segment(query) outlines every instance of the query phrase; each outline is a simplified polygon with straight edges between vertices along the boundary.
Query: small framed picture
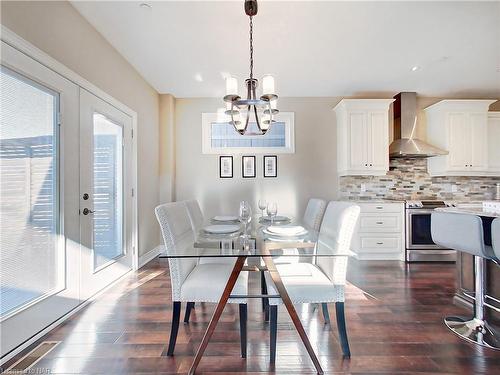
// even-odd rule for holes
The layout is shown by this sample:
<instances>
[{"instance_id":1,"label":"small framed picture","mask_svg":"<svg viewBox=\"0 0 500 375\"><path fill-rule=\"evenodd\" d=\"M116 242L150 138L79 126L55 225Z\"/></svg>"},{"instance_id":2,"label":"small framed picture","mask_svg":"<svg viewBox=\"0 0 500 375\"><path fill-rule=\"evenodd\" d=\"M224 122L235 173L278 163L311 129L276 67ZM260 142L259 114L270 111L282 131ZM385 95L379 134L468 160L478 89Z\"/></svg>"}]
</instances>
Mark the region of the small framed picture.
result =
<instances>
[{"instance_id":1,"label":"small framed picture","mask_svg":"<svg viewBox=\"0 0 500 375\"><path fill-rule=\"evenodd\" d=\"M222 178L233 178L233 157L231 156L220 156L219 159L219 177Z\"/></svg>"},{"instance_id":2,"label":"small framed picture","mask_svg":"<svg viewBox=\"0 0 500 375\"><path fill-rule=\"evenodd\" d=\"M263 176L266 177L277 177L277 156L275 155L265 155L263 158Z\"/></svg>"},{"instance_id":3,"label":"small framed picture","mask_svg":"<svg viewBox=\"0 0 500 375\"><path fill-rule=\"evenodd\" d=\"M242 156L242 177L245 178L255 178L256 176L256 157L254 156Z\"/></svg>"}]
</instances>

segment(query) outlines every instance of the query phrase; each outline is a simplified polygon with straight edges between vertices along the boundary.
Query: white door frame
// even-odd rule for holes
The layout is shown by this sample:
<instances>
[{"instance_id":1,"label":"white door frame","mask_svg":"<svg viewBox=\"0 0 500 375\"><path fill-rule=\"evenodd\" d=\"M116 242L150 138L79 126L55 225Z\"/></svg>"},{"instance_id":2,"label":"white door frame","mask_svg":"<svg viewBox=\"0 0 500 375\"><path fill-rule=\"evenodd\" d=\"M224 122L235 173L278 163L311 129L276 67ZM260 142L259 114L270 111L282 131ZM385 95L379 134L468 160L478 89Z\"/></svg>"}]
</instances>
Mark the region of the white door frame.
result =
<instances>
[{"instance_id":1,"label":"white door frame","mask_svg":"<svg viewBox=\"0 0 500 375\"><path fill-rule=\"evenodd\" d=\"M133 133L132 142L132 186L134 193L132 200L133 209L132 218L132 222L133 270L137 270L139 266L138 243L138 218L137 193L137 113L133 110L105 92L41 50L36 47L3 25L1 25L1 31L0 36L2 41L30 57L50 69L107 102L128 115L132 118L132 129Z\"/></svg>"}]
</instances>

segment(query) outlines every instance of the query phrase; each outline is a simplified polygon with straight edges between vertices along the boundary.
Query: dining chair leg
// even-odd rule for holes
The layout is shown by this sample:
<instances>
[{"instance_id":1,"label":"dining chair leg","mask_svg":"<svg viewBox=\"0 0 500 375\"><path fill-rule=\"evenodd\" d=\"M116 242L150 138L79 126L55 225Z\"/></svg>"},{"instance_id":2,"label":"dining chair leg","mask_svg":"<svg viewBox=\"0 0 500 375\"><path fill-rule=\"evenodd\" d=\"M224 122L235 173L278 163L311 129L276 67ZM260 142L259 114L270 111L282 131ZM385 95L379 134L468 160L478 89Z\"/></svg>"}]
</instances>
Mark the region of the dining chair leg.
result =
<instances>
[{"instance_id":1,"label":"dining chair leg","mask_svg":"<svg viewBox=\"0 0 500 375\"><path fill-rule=\"evenodd\" d=\"M167 354L169 356L173 356L176 343L177 336L179 325L181 306L181 302L175 301L174 303L173 301L172 318L171 329L168 349Z\"/></svg>"},{"instance_id":2,"label":"dining chair leg","mask_svg":"<svg viewBox=\"0 0 500 375\"><path fill-rule=\"evenodd\" d=\"M242 359L247 357L247 304L239 304L239 309L240 331L240 337L241 355Z\"/></svg>"},{"instance_id":3,"label":"dining chair leg","mask_svg":"<svg viewBox=\"0 0 500 375\"><path fill-rule=\"evenodd\" d=\"M347 334L345 317L344 308L344 302L336 302L335 305L336 314L336 318L339 336L342 349L344 357L350 358L351 355L348 340Z\"/></svg>"},{"instance_id":4,"label":"dining chair leg","mask_svg":"<svg viewBox=\"0 0 500 375\"><path fill-rule=\"evenodd\" d=\"M210 339L214 332L218 322L235 284L242 270L247 257L245 256L238 256L230 276L214 312L207 328L188 372L188 375L194 375L197 368Z\"/></svg>"},{"instance_id":5,"label":"dining chair leg","mask_svg":"<svg viewBox=\"0 0 500 375\"><path fill-rule=\"evenodd\" d=\"M325 324L330 324L330 318L328 308L328 304L326 303L322 303L322 312Z\"/></svg>"},{"instance_id":6,"label":"dining chair leg","mask_svg":"<svg viewBox=\"0 0 500 375\"><path fill-rule=\"evenodd\" d=\"M194 307L195 303L193 302L187 302L186 307L184 318L184 323L189 323L189 322L191 311Z\"/></svg>"},{"instance_id":7,"label":"dining chair leg","mask_svg":"<svg viewBox=\"0 0 500 375\"><path fill-rule=\"evenodd\" d=\"M270 316L270 362L271 364L275 364L276 356L277 334L277 310L278 306L276 305L271 305L273 306L269 306Z\"/></svg>"},{"instance_id":8,"label":"dining chair leg","mask_svg":"<svg viewBox=\"0 0 500 375\"><path fill-rule=\"evenodd\" d=\"M269 299L267 298L262 298L262 306L265 316L265 321L268 322L269 320ZM267 285L265 279L265 271L260 271L261 277L261 294L263 295L267 295Z\"/></svg>"}]
</instances>

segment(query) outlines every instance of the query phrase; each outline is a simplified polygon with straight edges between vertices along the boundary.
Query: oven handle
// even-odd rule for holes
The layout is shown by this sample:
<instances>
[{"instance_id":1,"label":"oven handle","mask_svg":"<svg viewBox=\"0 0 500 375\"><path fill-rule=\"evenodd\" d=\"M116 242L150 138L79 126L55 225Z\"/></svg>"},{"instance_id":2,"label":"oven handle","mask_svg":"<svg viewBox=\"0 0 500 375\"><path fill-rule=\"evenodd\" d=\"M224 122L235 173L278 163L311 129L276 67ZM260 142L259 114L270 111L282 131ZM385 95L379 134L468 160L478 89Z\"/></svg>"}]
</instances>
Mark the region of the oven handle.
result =
<instances>
[{"instance_id":1,"label":"oven handle","mask_svg":"<svg viewBox=\"0 0 500 375\"><path fill-rule=\"evenodd\" d=\"M407 216L415 214L425 214L432 213L436 210L434 209L426 209L413 208L409 209L406 209L407 213Z\"/></svg>"}]
</instances>

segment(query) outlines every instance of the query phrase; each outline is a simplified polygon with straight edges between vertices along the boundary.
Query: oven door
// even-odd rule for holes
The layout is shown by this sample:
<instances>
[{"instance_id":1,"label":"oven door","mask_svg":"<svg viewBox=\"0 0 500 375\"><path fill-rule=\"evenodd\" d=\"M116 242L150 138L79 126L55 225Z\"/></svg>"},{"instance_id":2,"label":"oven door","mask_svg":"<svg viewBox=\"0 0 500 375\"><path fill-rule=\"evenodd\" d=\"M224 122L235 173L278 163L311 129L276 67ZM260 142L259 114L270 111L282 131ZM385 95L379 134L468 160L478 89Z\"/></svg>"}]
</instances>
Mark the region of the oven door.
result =
<instances>
[{"instance_id":1,"label":"oven door","mask_svg":"<svg viewBox=\"0 0 500 375\"><path fill-rule=\"evenodd\" d=\"M442 247L435 244L432 239L431 232L431 215L434 210L432 209L407 209L406 214L406 249L442 249Z\"/></svg>"}]
</instances>

